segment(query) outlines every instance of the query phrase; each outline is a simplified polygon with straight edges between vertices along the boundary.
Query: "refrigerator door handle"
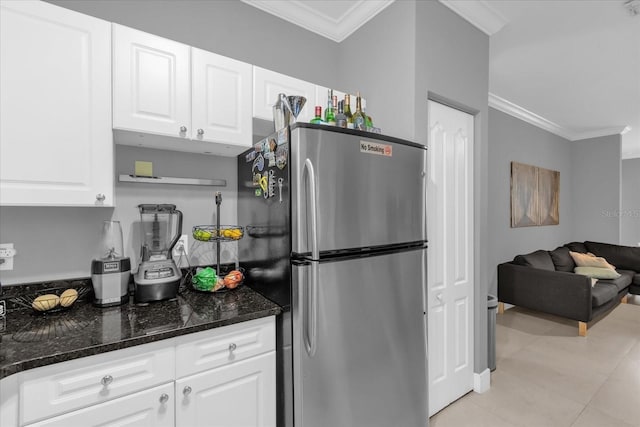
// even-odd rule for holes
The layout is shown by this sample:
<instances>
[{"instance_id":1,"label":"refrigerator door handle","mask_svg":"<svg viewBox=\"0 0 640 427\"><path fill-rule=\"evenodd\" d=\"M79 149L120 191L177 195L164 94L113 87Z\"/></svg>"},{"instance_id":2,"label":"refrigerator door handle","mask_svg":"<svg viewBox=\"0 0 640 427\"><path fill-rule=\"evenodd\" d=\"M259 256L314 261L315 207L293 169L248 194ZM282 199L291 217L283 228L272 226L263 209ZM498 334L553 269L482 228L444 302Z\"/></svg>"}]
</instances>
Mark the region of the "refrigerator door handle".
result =
<instances>
[{"instance_id":1,"label":"refrigerator door handle","mask_svg":"<svg viewBox=\"0 0 640 427\"><path fill-rule=\"evenodd\" d=\"M319 275L319 255L317 221L317 198L315 174L314 168L311 160L307 158L304 163L303 174L307 173L309 178L309 189L308 194L310 205L311 214L310 222L307 222L309 228L308 231L311 238L311 254L313 261L310 270L311 277L308 283L307 295L301 295L303 302L306 296L306 312L305 345L308 355L312 358L316 352L317 344L317 299Z\"/></svg>"},{"instance_id":2,"label":"refrigerator door handle","mask_svg":"<svg viewBox=\"0 0 640 427\"><path fill-rule=\"evenodd\" d=\"M317 225L317 219L318 215L317 208L317 198L315 172L313 165L310 159L306 158L303 169L303 178L306 171L309 177L309 189L308 193L310 204L311 215L310 222L310 227L308 224L308 229L311 239L311 251L312 259L315 261L319 260L318 234Z\"/></svg>"},{"instance_id":3,"label":"refrigerator door handle","mask_svg":"<svg viewBox=\"0 0 640 427\"><path fill-rule=\"evenodd\" d=\"M300 305L303 309L304 314L303 329L303 339L307 353L311 358L315 355L317 347L317 295L318 289L317 282L319 266L319 262L313 262L308 271L309 276L306 285L300 286Z\"/></svg>"}]
</instances>

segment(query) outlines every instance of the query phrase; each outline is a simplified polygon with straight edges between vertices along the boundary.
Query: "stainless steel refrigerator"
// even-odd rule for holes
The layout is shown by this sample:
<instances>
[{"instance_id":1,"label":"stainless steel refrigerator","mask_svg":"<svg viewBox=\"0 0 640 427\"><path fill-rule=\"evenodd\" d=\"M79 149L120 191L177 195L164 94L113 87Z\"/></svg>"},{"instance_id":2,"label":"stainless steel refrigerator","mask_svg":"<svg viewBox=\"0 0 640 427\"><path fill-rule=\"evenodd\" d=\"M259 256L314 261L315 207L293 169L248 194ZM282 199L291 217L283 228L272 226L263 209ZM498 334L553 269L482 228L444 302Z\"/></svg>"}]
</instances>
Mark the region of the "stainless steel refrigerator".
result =
<instances>
[{"instance_id":1,"label":"stainless steel refrigerator","mask_svg":"<svg viewBox=\"0 0 640 427\"><path fill-rule=\"evenodd\" d=\"M239 241L239 260L246 269L247 284L284 308L284 314L278 317L278 425L302 427L348 426L357 427L425 427L428 420L425 293L426 273L426 150L424 146L391 137L326 126L298 123L266 138L238 157L238 222L247 227L245 238Z\"/></svg>"}]
</instances>

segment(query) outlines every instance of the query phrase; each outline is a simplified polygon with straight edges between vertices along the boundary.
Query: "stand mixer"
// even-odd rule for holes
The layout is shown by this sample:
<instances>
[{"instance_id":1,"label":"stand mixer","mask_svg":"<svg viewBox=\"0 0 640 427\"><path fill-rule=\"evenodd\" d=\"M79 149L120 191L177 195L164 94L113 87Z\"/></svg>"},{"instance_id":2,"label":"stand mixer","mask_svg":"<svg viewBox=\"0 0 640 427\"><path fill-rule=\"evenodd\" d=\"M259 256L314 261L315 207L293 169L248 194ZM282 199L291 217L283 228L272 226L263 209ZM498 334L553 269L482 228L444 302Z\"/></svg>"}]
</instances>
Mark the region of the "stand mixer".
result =
<instances>
[{"instance_id":1,"label":"stand mixer","mask_svg":"<svg viewBox=\"0 0 640 427\"><path fill-rule=\"evenodd\" d=\"M134 277L135 289L134 298L136 303L144 303L176 298L182 275L171 256L173 248L180 238L182 231L182 214L173 204L142 204L138 206L140 211L142 235L141 260L138 270Z\"/></svg>"}]
</instances>

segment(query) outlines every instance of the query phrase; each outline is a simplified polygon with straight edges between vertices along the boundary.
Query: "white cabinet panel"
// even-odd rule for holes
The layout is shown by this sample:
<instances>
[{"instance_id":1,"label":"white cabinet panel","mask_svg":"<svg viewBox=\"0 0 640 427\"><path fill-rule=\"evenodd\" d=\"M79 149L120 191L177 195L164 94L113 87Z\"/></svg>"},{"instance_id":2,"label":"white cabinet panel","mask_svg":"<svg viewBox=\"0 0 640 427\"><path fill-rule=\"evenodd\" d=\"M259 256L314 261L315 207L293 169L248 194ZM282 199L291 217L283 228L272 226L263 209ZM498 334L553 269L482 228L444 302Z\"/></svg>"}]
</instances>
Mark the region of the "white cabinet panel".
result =
<instances>
[{"instance_id":1,"label":"white cabinet panel","mask_svg":"<svg viewBox=\"0 0 640 427\"><path fill-rule=\"evenodd\" d=\"M273 120L273 112L272 107L276 101L279 93L284 93L288 96L295 95L304 96L307 101L298 118L298 121L309 122L314 116L314 107L316 88L314 84L275 72L254 66L253 71L254 84L253 117L271 121Z\"/></svg>"},{"instance_id":2,"label":"white cabinet panel","mask_svg":"<svg viewBox=\"0 0 640 427\"><path fill-rule=\"evenodd\" d=\"M183 44L119 25L113 23L113 101L113 128L141 131L156 134L180 137L189 137L191 120L190 47Z\"/></svg>"},{"instance_id":3,"label":"white cabinet panel","mask_svg":"<svg viewBox=\"0 0 640 427\"><path fill-rule=\"evenodd\" d=\"M111 427L170 427L174 426L175 413L174 382L103 403L29 425L31 427Z\"/></svg>"},{"instance_id":4,"label":"white cabinet panel","mask_svg":"<svg viewBox=\"0 0 640 427\"><path fill-rule=\"evenodd\" d=\"M192 138L201 141L217 142L239 146L243 149L250 148L252 140L252 65L192 47Z\"/></svg>"},{"instance_id":5,"label":"white cabinet panel","mask_svg":"<svg viewBox=\"0 0 640 427\"><path fill-rule=\"evenodd\" d=\"M108 400L173 380L175 372L174 365L175 353L172 340L165 340L160 342L138 346L112 353L106 353L33 369L25 372L20 385L20 404L24 424L90 405Z\"/></svg>"},{"instance_id":6,"label":"white cabinet panel","mask_svg":"<svg viewBox=\"0 0 640 427\"><path fill-rule=\"evenodd\" d=\"M268 353L222 367L181 379L176 381L176 426L202 427L276 427L276 399L275 352Z\"/></svg>"},{"instance_id":7,"label":"white cabinet panel","mask_svg":"<svg viewBox=\"0 0 640 427\"><path fill-rule=\"evenodd\" d=\"M0 151L0 188L2 205L57 205L112 206L114 202L113 146L111 124L111 38L110 23L43 2L29 1L5 1L0 4Z\"/></svg>"},{"instance_id":8,"label":"white cabinet panel","mask_svg":"<svg viewBox=\"0 0 640 427\"><path fill-rule=\"evenodd\" d=\"M188 335L177 338L176 353L176 359L180 361L176 367L176 377L178 378L233 363L256 355L275 350L275 321L272 315L271 317L257 319L228 326L221 328Z\"/></svg>"}]
</instances>

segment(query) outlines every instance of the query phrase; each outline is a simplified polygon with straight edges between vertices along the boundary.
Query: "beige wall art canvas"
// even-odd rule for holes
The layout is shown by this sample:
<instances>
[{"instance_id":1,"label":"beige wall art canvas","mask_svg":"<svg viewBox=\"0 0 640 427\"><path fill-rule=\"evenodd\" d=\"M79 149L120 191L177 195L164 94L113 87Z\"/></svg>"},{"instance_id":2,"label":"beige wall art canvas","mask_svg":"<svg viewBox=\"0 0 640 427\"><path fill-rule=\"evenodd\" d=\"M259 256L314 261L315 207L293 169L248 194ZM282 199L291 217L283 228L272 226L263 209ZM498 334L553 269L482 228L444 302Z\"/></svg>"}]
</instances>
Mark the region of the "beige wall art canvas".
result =
<instances>
[{"instance_id":1,"label":"beige wall art canvas","mask_svg":"<svg viewBox=\"0 0 640 427\"><path fill-rule=\"evenodd\" d=\"M559 193L560 175L559 171L555 171L511 161L511 227L522 227L548 225L559 225Z\"/></svg>"}]
</instances>

